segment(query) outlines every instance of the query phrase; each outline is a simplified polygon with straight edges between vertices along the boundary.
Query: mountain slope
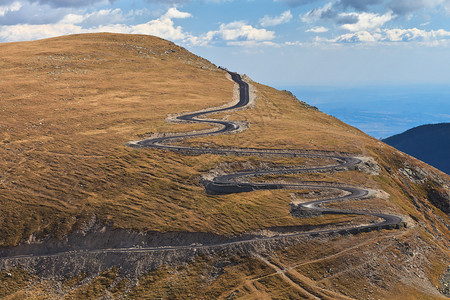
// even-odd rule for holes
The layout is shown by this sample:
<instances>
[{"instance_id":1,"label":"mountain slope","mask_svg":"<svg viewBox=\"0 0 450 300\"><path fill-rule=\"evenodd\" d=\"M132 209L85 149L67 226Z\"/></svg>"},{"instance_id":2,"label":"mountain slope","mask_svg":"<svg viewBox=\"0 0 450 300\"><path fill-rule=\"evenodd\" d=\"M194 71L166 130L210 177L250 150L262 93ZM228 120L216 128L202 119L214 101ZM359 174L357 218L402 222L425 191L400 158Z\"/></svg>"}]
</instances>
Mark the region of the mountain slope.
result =
<instances>
[{"instance_id":1,"label":"mountain slope","mask_svg":"<svg viewBox=\"0 0 450 300\"><path fill-rule=\"evenodd\" d=\"M398 149L423 161L439 169L448 174L450 174L450 157L449 153L450 145L450 123L442 123L438 124L431 124L419 126L408 130L402 133L383 139L384 142Z\"/></svg>"},{"instance_id":2,"label":"mountain slope","mask_svg":"<svg viewBox=\"0 0 450 300\"><path fill-rule=\"evenodd\" d=\"M273 149L298 151L306 155L227 155L188 153L150 148L131 148L127 142L185 132L210 130L211 125L167 122L180 114L228 104L240 94L227 72L169 42L150 36L106 34L86 34L32 42L0 44L1 140L0 236L1 296L21 297L30 292L51 297L87 298L128 295L137 298L174 298L190 294L192 298L243 297L318 297L322 298L417 297L441 298L437 288L445 289L440 280L446 269L449 256L448 206L450 181L448 176L295 99L290 93L276 90L244 78L251 86L254 101L248 109L216 113L210 118L236 121L245 130L235 134L205 136L179 140L176 145L212 149ZM263 190L225 195L208 195L203 185L210 177L245 170L284 168L316 168L337 163L323 154L358 158L363 162L353 167L291 174L267 174L253 179L256 183L274 181L284 185L308 181L318 185L351 186L374 190L371 198L330 203L328 208L391 214L402 217L409 227L403 229L376 231L351 235L340 233L335 228L351 228L379 221L351 214L295 215L295 207L310 200L345 196L335 189L304 188ZM322 230L332 230L330 235L283 237L285 233ZM139 247L183 247L145 251ZM244 245L230 242L249 238L253 241ZM132 249L125 252L106 252L106 249ZM58 283L35 278L58 279ZM281 236L274 240L261 239L272 236Z\"/></svg>"}]
</instances>

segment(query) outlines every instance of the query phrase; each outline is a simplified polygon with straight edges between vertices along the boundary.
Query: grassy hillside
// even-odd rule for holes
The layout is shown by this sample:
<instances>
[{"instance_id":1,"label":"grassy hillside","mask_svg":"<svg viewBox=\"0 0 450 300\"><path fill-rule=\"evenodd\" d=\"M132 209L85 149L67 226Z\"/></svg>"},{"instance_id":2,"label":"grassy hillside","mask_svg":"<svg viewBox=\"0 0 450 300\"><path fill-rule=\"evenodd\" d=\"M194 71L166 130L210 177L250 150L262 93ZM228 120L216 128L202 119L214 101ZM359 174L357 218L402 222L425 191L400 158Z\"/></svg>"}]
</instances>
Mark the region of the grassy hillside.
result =
<instances>
[{"instance_id":1,"label":"grassy hillside","mask_svg":"<svg viewBox=\"0 0 450 300\"><path fill-rule=\"evenodd\" d=\"M350 221L349 216L325 216L303 219L291 217L289 204L293 197L301 197L310 191L267 191L221 196L206 195L199 178L214 168L227 171L274 163L285 165L315 164L315 160L298 159L204 155L192 156L152 149L133 149L126 146L126 142L149 136L154 133L199 130L208 128L197 124L171 124L164 121L167 115L218 106L230 102L233 96L233 85L224 71L168 41L148 36L108 34L86 34L29 42L0 44L0 156L0 246L12 246L47 238L60 238L91 223L107 224L113 228L123 228L141 231L173 231L206 232L230 236L269 227L314 224L340 225ZM391 292L400 295L418 282L431 282L427 287L411 289L411 294L439 298L435 293L449 257L448 217L442 204L449 200L449 176L404 154L336 119L301 103L289 93L254 83L257 99L254 108L218 116L248 122L249 129L239 134L184 140L184 144L218 147L279 148L349 152L375 159L368 170L341 173L285 176L283 180L307 179L317 181L335 181L384 191L383 196L356 203L342 203L348 207L390 212L405 216L410 228L396 232L383 232L351 237L343 237L327 242L317 240L309 250L302 244L273 254L274 263L255 258L257 263L240 258L203 258L175 272L169 267L158 270L142 279L143 284L128 293L138 299L154 288L155 296L176 297L188 289L195 298L201 286L209 285L211 297L228 296L235 292L245 297L258 295L288 297L309 286L316 291L325 288L333 292L358 298L372 295L382 297ZM0 295L24 296L23 287L31 285L36 293L51 293L51 283L41 283L17 269L12 279L3 273ZM115 270L110 270L95 281L81 284L73 278L78 289L66 294L73 298L103 296L116 279ZM369 257L378 277L391 274L392 280L385 286L375 284L367 273L354 278L348 271L352 267L365 269ZM324 267L336 264L348 270L325 280L322 272L332 272ZM291 265L293 274L287 282L273 267ZM351 245L359 245L361 253L354 258L343 250ZM353 290L345 282L367 283L368 289ZM421 270L416 279L407 264ZM384 238L391 239L384 249L378 247ZM321 259L307 264L304 253L314 261L321 252ZM407 274L399 279L394 268ZM375 256L381 251L386 254L384 260ZM221 270L217 275L209 276L214 268ZM404 243L416 254L411 257ZM292 292L292 282L298 283ZM327 259L333 262L320 264Z\"/></svg>"}]
</instances>

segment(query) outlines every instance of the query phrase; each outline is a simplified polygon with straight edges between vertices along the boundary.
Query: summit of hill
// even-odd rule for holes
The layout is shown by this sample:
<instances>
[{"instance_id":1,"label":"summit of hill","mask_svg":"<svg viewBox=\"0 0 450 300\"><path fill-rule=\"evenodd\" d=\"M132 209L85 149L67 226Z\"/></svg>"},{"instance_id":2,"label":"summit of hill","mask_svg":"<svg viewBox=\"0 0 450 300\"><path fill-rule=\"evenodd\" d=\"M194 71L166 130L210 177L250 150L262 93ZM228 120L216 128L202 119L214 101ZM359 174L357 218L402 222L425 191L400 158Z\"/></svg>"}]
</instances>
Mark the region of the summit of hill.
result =
<instances>
[{"instance_id":1,"label":"summit of hill","mask_svg":"<svg viewBox=\"0 0 450 300\"><path fill-rule=\"evenodd\" d=\"M233 134L207 135L212 127L205 123L180 122L177 115L235 104L241 91L229 72L169 41L152 36L99 33L66 36L37 41L0 44L0 275L0 296L11 299L30 298L92 299L97 298L181 298L230 299L269 298L292 299L314 298L333 299L442 299L449 294L449 225L450 179L448 175L383 143L295 98L291 93L260 84L241 74L250 89L250 104L243 108L222 111L202 118L236 122L242 130ZM214 178L237 172L253 174L259 170L268 171L253 178L253 185L238 181L235 185L263 187L236 193L208 193L204 186ZM130 142L182 135L186 132L206 133L200 137L174 139L177 149L208 149L201 151L175 151L153 147L130 147ZM303 202L332 198L340 201L321 204L327 209L341 210L338 214L297 211ZM380 227L375 230L354 230L380 223L380 214L401 218L403 226ZM370 192L356 201L345 197L361 187ZM299 166L312 172L288 172Z\"/></svg>"}]
</instances>

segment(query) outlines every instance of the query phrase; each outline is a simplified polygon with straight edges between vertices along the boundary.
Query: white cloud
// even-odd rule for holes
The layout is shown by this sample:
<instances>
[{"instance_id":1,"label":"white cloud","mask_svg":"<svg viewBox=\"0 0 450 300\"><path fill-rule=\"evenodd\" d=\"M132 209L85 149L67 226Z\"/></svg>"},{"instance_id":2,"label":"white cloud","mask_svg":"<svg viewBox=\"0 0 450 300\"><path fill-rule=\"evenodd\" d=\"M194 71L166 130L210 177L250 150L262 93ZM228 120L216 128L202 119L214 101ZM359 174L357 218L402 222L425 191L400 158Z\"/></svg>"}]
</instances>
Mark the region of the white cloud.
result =
<instances>
[{"instance_id":1,"label":"white cloud","mask_svg":"<svg viewBox=\"0 0 450 300\"><path fill-rule=\"evenodd\" d=\"M428 31L422 30L415 28L410 29L394 29L386 30L384 40L394 42L401 42L416 41L431 42L436 41L442 39L450 38L450 32L442 29L438 30L434 30Z\"/></svg>"},{"instance_id":2,"label":"white cloud","mask_svg":"<svg viewBox=\"0 0 450 300\"><path fill-rule=\"evenodd\" d=\"M275 38L275 32L256 28L242 21L236 21L229 23L220 25L218 30L210 31L200 36L189 36L188 41L192 44L198 46L205 46L218 40L222 40L226 41L227 45L253 47L257 45L274 45L276 44L269 41Z\"/></svg>"},{"instance_id":3,"label":"white cloud","mask_svg":"<svg viewBox=\"0 0 450 300\"><path fill-rule=\"evenodd\" d=\"M293 17L290 10L287 10L280 15L275 17L271 17L267 15L260 19L260 25L264 27L273 26L274 26L290 22Z\"/></svg>"},{"instance_id":4,"label":"white cloud","mask_svg":"<svg viewBox=\"0 0 450 300\"><path fill-rule=\"evenodd\" d=\"M349 11L351 8L353 11L364 12L376 11L380 9L388 10L392 10L395 14L404 16L420 10L435 9L444 8L450 4L450 0L333 0L321 8L316 8L310 11L303 16L303 21L308 22L320 19L332 18L342 12ZM300 4L319 2L318 0L289 0L290 4L296 2Z\"/></svg>"},{"instance_id":5,"label":"white cloud","mask_svg":"<svg viewBox=\"0 0 450 300\"><path fill-rule=\"evenodd\" d=\"M68 14L63 17L59 23L76 24L80 24L84 27L107 26L111 24L124 24L132 20L136 16L141 16L148 11L144 10L132 10L125 14L123 12L119 7L115 9L103 9L89 13L85 14ZM160 19L167 19L167 13L160 17Z\"/></svg>"},{"instance_id":6,"label":"white cloud","mask_svg":"<svg viewBox=\"0 0 450 300\"><path fill-rule=\"evenodd\" d=\"M56 23L62 19L66 15L72 13L77 13L78 9L60 8L56 8L46 5L42 5L36 2L29 2L26 0L22 0L18 1L8 1L13 4L2 7L0 15L0 25L31 24L51 24ZM2 0L0 0L0 4L1 6ZM6 1L2 2L6 4Z\"/></svg>"},{"instance_id":7,"label":"white cloud","mask_svg":"<svg viewBox=\"0 0 450 300\"><path fill-rule=\"evenodd\" d=\"M320 8L316 8L308 12L301 17L301 20L306 23L311 23L319 20L323 18L328 18L336 14L333 7L333 3L330 2Z\"/></svg>"},{"instance_id":8,"label":"white cloud","mask_svg":"<svg viewBox=\"0 0 450 300\"><path fill-rule=\"evenodd\" d=\"M360 31L341 35L333 39L316 38L316 41L320 42L335 43L376 44L415 43L426 46L439 46L450 41L450 32L442 29L428 31L415 28L409 29L388 29L380 30L376 32Z\"/></svg>"},{"instance_id":9,"label":"white cloud","mask_svg":"<svg viewBox=\"0 0 450 300\"><path fill-rule=\"evenodd\" d=\"M316 26L307 30L306 31L306 32L321 33L327 32L330 31L326 28L321 26Z\"/></svg>"},{"instance_id":10,"label":"white cloud","mask_svg":"<svg viewBox=\"0 0 450 300\"><path fill-rule=\"evenodd\" d=\"M230 40L234 40L243 39L256 41L271 40L275 38L275 34L273 31L269 31L265 29L258 29L241 21L232 22L227 24L221 24L217 34L221 36L225 40L229 41Z\"/></svg>"},{"instance_id":11,"label":"white cloud","mask_svg":"<svg viewBox=\"0 0 450 300\"><path fill-rule=\"evenodd\" d=\"M162 19L173 19L177 18L179 19L188 18L192 16L190 13L186 12L182 12L178 10L176 9L178 8L172 7L174 8L170 8L161 18Z\"/></svg>"},{"instance_id":12,"label":"white cloud","mask_svg":"<svg viewBox=\"0 0 450 300\"><path fill-rule=\"evenodd\" d=\"M441 5L448 5L449 1L447 0L392 0L387 3L387 7L394 11L396 14L403 15L407 15L419 10L424 9L435 8Z\"/></svg>"},{"instance_id":13,"label":"white cloud","mask_svg":"<svg viewBox=\"0 0 450 300\"><path fill-rule=\"evenodd\" d=\"M291 42L288 41L288 42L283 43L288 46L304 46L305 44L299 41Z\"/></svg>"},{"instance_id":14,"label":"white cloud","mask_svg":"<svg viewBox=\"0 0 450 300\"><path fill-rule=\"evenodd\" d=\"M231 41L227 42L227 45L232 46L251 47L272 46L270 47L279 47L279 45L273 42L269 41L260 41L248 40L246 41Z\"/></svg>"},{"instance_id":15,"label":"white cloud","mask_svg":"<svg viewBox=\"0 0 450 300\"><path fill-rule=\"evenodd\" d=\"M197 46L207 46L214 38L217 32L215 31L210 31L205 34L198 36L194 36L192 35L187 38L187 41L191 44Z\"/></svg>"},{"instance_id":16,"label":"white cloud","mask_svg":"<svg viewBox=\"0 0 450 300\"><path fill-rule=\"evenodd\" d=\"M182 26L178 26L174 23L174 19L187 18L193 16L189 13L180 11L176 8L170 8L161 16L146 23L129 25L125 23L130 16L123 14L122 10L118 9L112 9L100 10L84 14L67 14L58 21L52 24L20 24L0 26L0 41L11 41L32 40L71 34L97 32L110 32L134 34L141 34L154 35L163 38L197 46L204 46L216 41L225 41L228 45L249 47L262 46L277 46L271 40L275 38L275 32L253 27L253 26L241 21L233 22L225 24L221 24L217 30L208 32L199 36L195 36L185 31Z\"/></svg>"},{"instance_id":17,"label":"white cloud","mask_svg":"<svg viewBox=\"0 0 450 300\"><path fill-rule=\"evenodd\" d=\"M110 32L155 35L166 39L175 40L182 40L190 38L190 35L186 34L181 26L176 26L171 18L187 18L192 14L179 11L175 8L171 8L163 15L159 18L143 24L131 25L117 23L113 24L117 21L123 21L124 18L121 9L107 10L102 10L85 15L69 14L65 15L59 22L52 24L35 25L23 24L0 26L0 40L7 41L32 40L69 34L95 32ZM94 17L102 17L106 25L97 24L86 29L81 24L88 21Z\"/></svg>"},{"instance_id":18,"label":"white cloud","mask_svg":"<svg viewBox=\"0 0 450 300\"><path fill-rule=\"evenodd\" d=\"M331 41L341 43L373 43L377 41L377 39L370 33L366 31L359 31L361 32L350 33L342 35Z\"/></svg>"},{"instance_id":19,"label":"white cloud","mask_svg":"<svg viewBox=\"0 0 450 300\"><path fill-rule=\"evenodd\" d=\"M20 2L16 1L8 5L1 5L0 8L0 16L4 16L8 13L11 12L18 11L22 8L22 4Z\"/></svg>"},{"instance_id":20,"label":"white cloud","mask_svg":"<svg viewBox=\"0 0 450 300\"><path fill-rule=\"evenodd\" d=\"M168 18L163 18L157 19L144 24L140 24L129 27L129 33L136 34L146 34L158 36L166 39L175 40L181 40L186 38L188 36L183 32L183 28L180 26L174 26L174 22Z\"/></svg>"},{"instance_id":21,"label":"white cloud","mask_svg":"<svg viewBox=\"0 0 450 300\"><path fill-rule=\"evenodd\" d=\"M84 21L85 20L85 16L81 15L73 14L67 14L57 23L60 24L78 24Z\"/></svg>"},{"instance_id":22,"label":"white cloud","mask_svg":"<svg viewBox=\"0 0 450 300\"><path fill-rule=\"evenodd\" d=\"M352 32L371 31L376 31L386 23L390 21L396 17L392 10L390 10L384 14L365 12L340 12L339 10L343 7L354 7L357 3L360 7L362 4L356 0L346 1L341 0L336 2L330 2L323 6L314 9L301 16L302 21L310 24L319 21L331 21L340 25L341 28ZM320 26L316 26L306 31L309 32L326 32L326 28ZM368 1L363 6L369 3Z\"/></svg>"},{"instance_id":23,"label":"white cloud","mask_svg":"<svg viewBox=\"0 0 450 300\"><path fill-rule=\"evenodd\" d=\"M114 1L104 0L34 0L28 2L34 2L43 5L49 5L53 7L63 7L70 8L86 6L95 5L104 5L108 4Z\"/></svg>"},{"instance_id":24,"label":"white cloud","mask_svg":"<svg viewBox=\"0 0 450 300\"><path fill-rule=\"evenodd\" d=\"M97 11L95 11L84 16L83 17L83 23L88 25L91 26L99 26L103 24L118 24L123 23L127 20L123 13L121 9L117 8L118 9L104 9Z\"/></svg>"},{"instance_id":25,"label":"white cloud","mask_svg":"<svg viewBox=\"0 0 450 300\"><path fill-rule=\"evenodd\" d=\"M61 23L55 24L33 25L26 24L22 24L5 26L0 26L0 40L7 41L17 41L32 40L70 34L80 33L83 32L81 27L73 24Z\"/></svg>"},{"instance_id":26,"label":"white cloud","mask_svg":"<svg viewBox=\"0 0 450 300\"><path fill-rule=\"evenodd\" d=\"M381 15L374 13L365 13L367 12L359 13L354 12L350 13L345 13L339 14L339 17L346 18L357 18L357 23L344 24L340 27L353 32L368 31L377 30L386 23L396 17L391 10L385 14Z\"/></svg>"}]
</instances>

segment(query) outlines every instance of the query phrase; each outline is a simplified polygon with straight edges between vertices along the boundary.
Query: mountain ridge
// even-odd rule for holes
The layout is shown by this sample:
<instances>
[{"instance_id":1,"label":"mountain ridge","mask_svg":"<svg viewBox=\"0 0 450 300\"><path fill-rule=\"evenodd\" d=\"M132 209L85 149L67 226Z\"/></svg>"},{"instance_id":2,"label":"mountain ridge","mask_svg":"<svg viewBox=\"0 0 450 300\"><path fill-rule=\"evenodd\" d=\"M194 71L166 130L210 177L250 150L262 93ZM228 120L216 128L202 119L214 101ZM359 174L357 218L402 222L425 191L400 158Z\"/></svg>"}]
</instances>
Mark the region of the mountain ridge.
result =
<instances>
[{"instance_id":1,"label":"mountain ridge","mask_svg":"<svg viewBox=\"0 0 450 300\"><path fill-rule=\"evenodd\" d=\"M438 123L436 124L426 124L412 128L402 133L383 139L382 141L400 150L425 162L448 174L450 173L450 159L448 154L448 150L450 147L450 123Z\"/></svg>"},{"instance_id":2,"label":"mountain ridge","mask_svg":"<svg viewBox=\"0 0 450 300\"><path fill-rule=\"evenodd\" d=\"M373 198L327 204L331 208L384 212L405 216L409 228L352 235L341 234L290 240L282 237L283 230L296 227L301 231L369 223L374 220L342 215L327 215L298 218L291 215L292 205L327 197L340 197L334 190L258 191L233 195L206 195L202 184L203 176L272 168L278 165L288 169L298 165L312 168L331 163L327 158L301 157L276 157L228 155L176 153L154 149L130 149L125 144L131 139L140 140L168 132L174 133L209 130L207 126L195 124L169 124L164 122L165 116L225 105L233 98L234 85L226 77L226 72L170 42L153 37L110 34L90 34L64 37L41 41L0 45L2 75L9 83L3 85L5 104L1 151L4 156L1 194L2 208L1 251L26 247L64 245L77 233L81 243L88 243L91 236L100 242L128 243L138 254L143 237L152 232L162 241L175 244L178 239L194 242L188 255L177 256L172 249L147 259L148 267L141 265L130 255L124 264L113 264L118 254L103 257L101 253L77 257L74 253L67 253L69 260L47 260L47 268L35 257L21 259L26 273L12 266L20 266L20 258L15 263L2 253L3 271L1 281L17 288L0 290L0 295L17 296L24 292L19 285L25 282L37 291L44 288L33 276L50 276L78 264L77 271L67 279L77 288L64 287L58 295L82 298L112 295L175 297L191 293L197 297L227 297L234 294L250 297L260 293L270 296L357 298L370 296L403 295L406 288L411 298L423 295L439 299L436 287L445 271L448 216L430 201L429 192L439 201L448 201L448 177L341 122L300 102L291 95L254 82L256 101L251 109L220 113L213 117L249 125L246 130L234 135L210 136L178 141L178 146L214 149L303 149L312 153L354 153L363 158L360 164L345 172L301 173L292 175L268 174L255 179L257 183L272 180L293 185L295 181L304 181L361 186L374 190ZM200 252L196 241L183 236L182 231L195 236L207 233L219 239L234 238L251 234L280 235L282 243L262 243L256 248ZM136 268L139 287L123 277L124 270ZM352 266L345 261L354 261L362 273L351 280ZM342 247L355 242L359 252L353 253L342 251ZM377 273L390 283L383 286L374 278ZM350 288L352 281L372 289ZM245 283L245 275L256 276L251 283ZM382 240L390 251L379 251ZM83 266L93 274L83 278ZM167 253L174 253L173 260L163 260ZM403 283L407 278L420 285ZM301 253L310 260L301 262ZM367 270L368 261L376 264ZM406 265L410 253L416 253ZM198 289L209 281L208 288Z\"/></svg>"}]
</instances>

